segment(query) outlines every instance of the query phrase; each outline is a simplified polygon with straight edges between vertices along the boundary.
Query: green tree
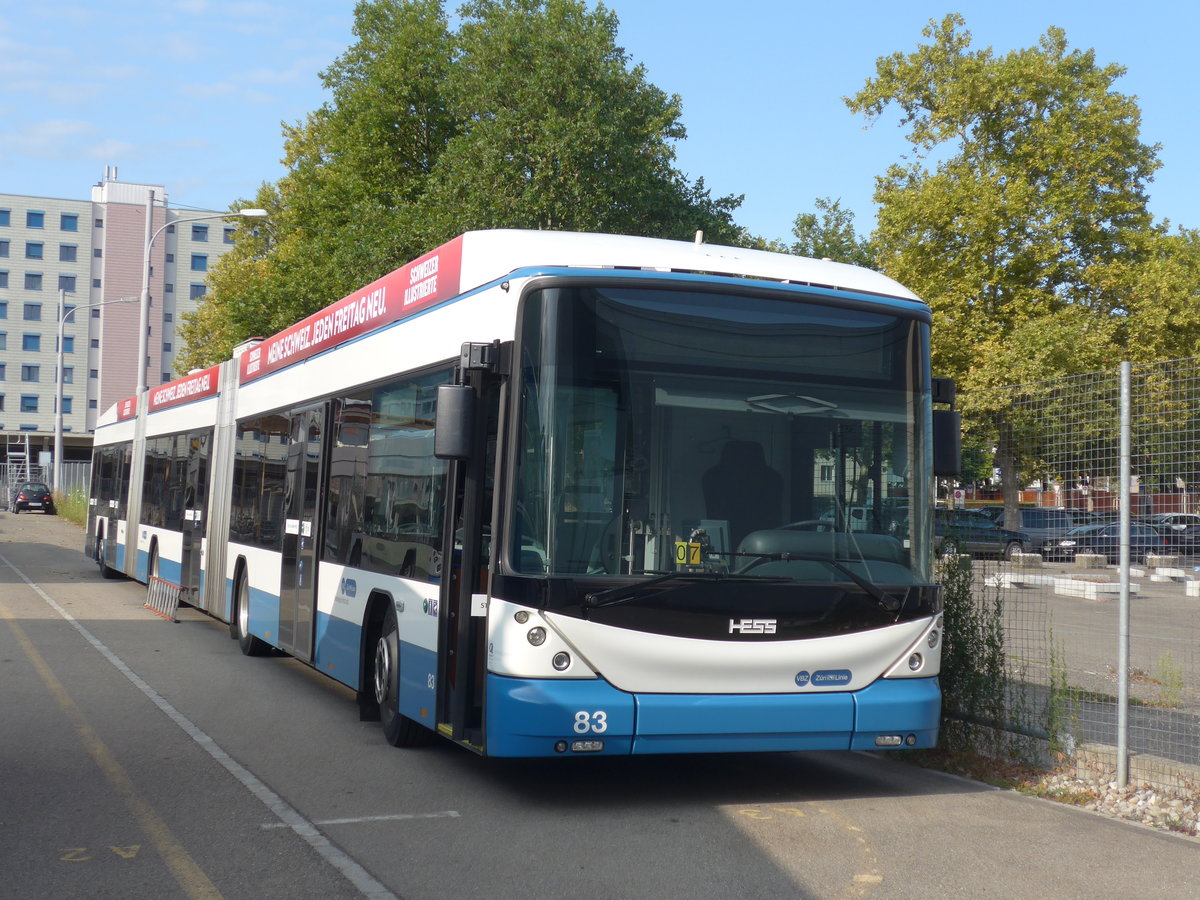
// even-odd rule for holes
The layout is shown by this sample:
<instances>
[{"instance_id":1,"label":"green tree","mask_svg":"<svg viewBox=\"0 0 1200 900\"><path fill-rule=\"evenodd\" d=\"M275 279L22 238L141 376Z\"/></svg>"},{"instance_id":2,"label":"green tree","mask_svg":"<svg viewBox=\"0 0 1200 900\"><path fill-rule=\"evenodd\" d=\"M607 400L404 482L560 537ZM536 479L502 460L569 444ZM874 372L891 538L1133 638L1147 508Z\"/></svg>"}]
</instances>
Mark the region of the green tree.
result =
<instances>
[{"instance_id":1,"label":"green tree","mask_svg":"<svg viewBox=\"0 0 1200 900\"><path fill-rule=\"evenodd\" d=\"M1119 261L1135 266L1144 253L1144 236L1155 228L1147 208L1146 187L1158 165L1157 148L1140 141L1140 113L1135 99L1113 89L1124 69L1096 63L1094 51L1069 50L1064 31L1050 27L1035 47L997 56L990 49L974 50L962 16L951 14L923 29L927 41L910 54L896 53L878 60L875 74L846 104L873 123L895 107L914 151L911 163L893 165L877 180L878 226L873 236L881 269L927 299L934 315L933 371L957 378L964 417L976 443L995 443L1007 506L1015 513L1017 491L1033 461L1019 458L1002 396L989 388L1083 372L1111 354L1121 336L1120 321L1129 315L1128 294L1105 292L1096 274Z\"/></svg>"},{"instance_id":2,"label":"green tree","mask_svg":"<svg viewBox=\"0 0 1200 900\"><path fill-rule=\"evenodd\" d=\"M878 60L876 75L846 104L874 123L891 107L898 108L915 155L912 163L894 165L877 181L878 227L873 237L882 269L929 300L935 319L934 370L957 378L965 389L1006 383L1012 371L996 362L995 347L1010 344L1019 328L1033 334L1042 320L1052 329L1064 308L1078 305L1099 320L1126 312L1119 297L1098 290L1089 270L1117 259L1137 259L1139 237L1153 227L1146 205L1146 186L1158 166L1157 149L1139 139L1140 112L1134 99L1112 88L1124 70L1116 65L1098 66L1093 51L1069 50L1064 31L1051 27L1035 47L997 56L989 49L971 51L971 37L961 16L950 15L923 30L927 42L908 55L899 53ZM1051 368L1040 373L1044 378L1079 370L1084 355L1042 356ZM1106 327L1082 328L1072 315L1069 326L1088 340L1107 334Z\"/></svg>"},{"instance_id":3,"label":"green tree","mask_svg":"<svg viewBox=\"0 0 1200 900\"><path fill-rule=\"evenodd\" d=\"M794 221L792 232L797 241L786 249L793 254L821 259L825 258L866 267L875 267L873 247L867 238L859 236L854 227L854 213L841 207L841 199L818 198L813 202L817 212L798 214Z\"/></svg>"},{"instance_id":4,"label":"green tree","mask_svg":"<svg viewBox=\"0 0 1200 900\"><path fill-rule=\"evenodd\" d=\"M701 179L691 180L676 168L674 145L684 138L680 99L655 88L616 43L618 20L601 5L589 10L583 0L472 0L461 8L458 31L450 30L442 0L361 0L355 10L355 42L320 76L332 99L300 123L284 127L286 174L275 185L264 185L256 202L273 209L270 244L240 245L213 268L208 299L182 328L189 349L180 359L189 366L225 357L233 344L253 334L270 334L465 230L499 227L587 230L690 239L700 229L713 242L745 242L748 236L731 221L741 197L712 197Z\"/></svg>"}]
</instances>

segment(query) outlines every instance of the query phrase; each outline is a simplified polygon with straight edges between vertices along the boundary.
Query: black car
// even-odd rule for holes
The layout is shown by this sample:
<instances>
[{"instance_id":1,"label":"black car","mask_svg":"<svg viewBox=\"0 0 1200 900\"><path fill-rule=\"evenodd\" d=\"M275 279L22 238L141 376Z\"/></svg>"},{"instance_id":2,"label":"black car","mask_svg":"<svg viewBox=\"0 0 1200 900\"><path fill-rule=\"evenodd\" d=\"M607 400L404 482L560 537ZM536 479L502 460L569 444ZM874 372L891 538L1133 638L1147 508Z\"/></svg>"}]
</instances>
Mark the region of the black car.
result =
<instances>
[{"instance_id":1,"label":"black car","mask_svg":"<svg viewBox=\"0 0 1200 900\"><path fill-rule=\"evenodd\" d=\"M1078 554L1095 554L1105 556L1107 562L1114 563L1119 560L1120 548L1120 522L1110 522L1080 526L1070 531L1062 537L1046 541L1040 546L1044 559L1070 561ZM1152 526L1134 522L1130 526L1130 559L1144 561L1147 555L1152 553L1165 554L1170 552L1171 546L1166 537Z\"/></svg>"},{"instance_id":2,"label":"black car","mask_svg":"<svg viewBox=\"0 0 1200 900\"><path fill-rule=\"evenodd\" d=\"M973 555L992 555L1010 559L1017 553L1030 548L1030 539L1027 534L1002 528L983 512L975 510L939 508L935 510L935 547L940 554L965 553Z\"/></svg>"},{"instance_id":3,"label":"black car","mask_svg":"<svg viewBox=\"0 0 1200 900\"><path fill-rule=\"evenodd\" d=\"M55 515L55 508L50 488L44 483L31 481L20 484L13 494L9 509L15 514L25 510L38 510L51 515Z\"/></svg>"}]
</instances>

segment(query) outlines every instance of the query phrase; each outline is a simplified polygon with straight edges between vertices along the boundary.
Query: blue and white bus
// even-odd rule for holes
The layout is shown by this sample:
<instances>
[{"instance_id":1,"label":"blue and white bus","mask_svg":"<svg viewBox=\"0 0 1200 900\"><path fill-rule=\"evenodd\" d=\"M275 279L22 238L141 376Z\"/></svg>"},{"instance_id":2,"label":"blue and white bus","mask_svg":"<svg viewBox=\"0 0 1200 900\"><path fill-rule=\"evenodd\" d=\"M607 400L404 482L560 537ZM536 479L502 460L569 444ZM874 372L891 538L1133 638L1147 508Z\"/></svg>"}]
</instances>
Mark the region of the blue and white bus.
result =
<instances>
[{"instance_id":1,"label":"blue and white bus","mask_svg":"<svg viewBox=\"0 0 1200 900\"><path fill-rule=\"evenodd\" d=\"M589 234L484 230L465 234L267 340L248 342L233 359L114 406L98 426L87 550L106 573L173 582L186 602L228 623L245 654L282 650L357 691L362 717L379 719L390 743L411 746L437 734L488 756L520 756L929 747L937 741L942 598L932 575L933 408L928 306L879 273L829 261L696 243Z\"/></svg>"}]
</instances>

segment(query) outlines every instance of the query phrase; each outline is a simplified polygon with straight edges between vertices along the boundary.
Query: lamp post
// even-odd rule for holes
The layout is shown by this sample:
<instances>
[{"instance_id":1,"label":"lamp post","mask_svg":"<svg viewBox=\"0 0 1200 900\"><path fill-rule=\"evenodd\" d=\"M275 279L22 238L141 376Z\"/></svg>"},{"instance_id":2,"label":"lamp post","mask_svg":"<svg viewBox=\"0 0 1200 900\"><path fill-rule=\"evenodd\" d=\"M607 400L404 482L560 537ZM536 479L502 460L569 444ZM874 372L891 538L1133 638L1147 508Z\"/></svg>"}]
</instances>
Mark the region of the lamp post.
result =
<instances>
[{"instance_id":1,"label":"lamp post","mask_svg":"<svg viewBox=\"0 0 1200 900\"><path fill-rule=\"evenodd\" d=\"M161 232L172 226L203 220L222 219L238 217L255 218L267 217L269 213L263 208L249 208L182 218L170 221L152 231L153 191L147 201L147 223L142 274L143 279L140 300L139 335L137 363L138 376L137 381L137 395L139 399L147 389L147 368L148 334L150 303L150 275L151 253L154 242Z\"/></svg>"},{"instance_id":2,"label":"lamp post","mask_svg":"<svg viewBox=\"0 0 1200 900\"><path fill-rule=\"evenodd\" d=\"M59 309L57 347L55 429L54 437L52 489L61 492L62 457L63 449L64 357L65 323L80 308L93 308L113 303L134 302L138 301L139 297L131 297L87 303L67 309L65 301L66 290L59 290Z\"/></svg>"}]
</instances>

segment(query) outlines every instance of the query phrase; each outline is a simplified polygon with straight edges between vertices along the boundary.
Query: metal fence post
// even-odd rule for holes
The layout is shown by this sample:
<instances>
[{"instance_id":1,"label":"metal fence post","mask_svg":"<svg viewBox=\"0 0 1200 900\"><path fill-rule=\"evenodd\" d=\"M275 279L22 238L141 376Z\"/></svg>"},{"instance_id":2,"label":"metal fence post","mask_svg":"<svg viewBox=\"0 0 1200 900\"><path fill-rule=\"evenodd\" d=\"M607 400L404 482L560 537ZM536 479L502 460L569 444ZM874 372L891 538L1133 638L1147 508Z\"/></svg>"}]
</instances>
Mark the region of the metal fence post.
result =
<instances>
[{"instance_id":1,"label":"metal fence post","mask_svg":"<svg viewBox=\"0 0 1200 900\"><path fill-rule=\"evenodd\" d=\"M1118 663L1117 734L1116 763L1117 781L1120 786L1127 786L1129 777L1128 745L1129 727L1129 638L1130 575L1131 477L1131 363L1125 360L1120 367L1120 448L1119 452L1120 498L1120 563Z\"/></svg>"}]
</instances>

